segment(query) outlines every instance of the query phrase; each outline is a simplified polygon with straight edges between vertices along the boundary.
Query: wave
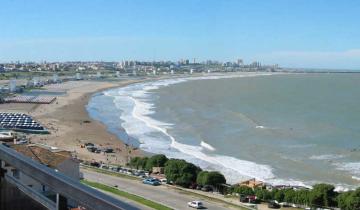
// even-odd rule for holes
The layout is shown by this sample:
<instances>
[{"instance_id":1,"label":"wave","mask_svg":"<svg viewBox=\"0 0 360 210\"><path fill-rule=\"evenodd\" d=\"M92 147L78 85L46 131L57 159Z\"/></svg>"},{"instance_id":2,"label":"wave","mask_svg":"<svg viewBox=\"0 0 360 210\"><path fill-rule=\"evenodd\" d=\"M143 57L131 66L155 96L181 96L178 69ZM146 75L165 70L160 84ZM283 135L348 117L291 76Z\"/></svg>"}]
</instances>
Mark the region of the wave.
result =
<instances>
[{"instance_id":1,"label":"wave","mask_svg":"<svg viewBox=\"0 0 360 210\"><path fill-rule=\"evenodd\" d=\"M344 157L344 155L338 155L326 154L324 155L316 155L310 156L309 160L310 159L315 160L330 160L339 159Z\"/></svg>"},{"instance_id":2,"label":"wave","mask_svg":"<svg viewBox=\"0 0 360 210\"><path fill-rule=\"evenodd\" d=\"M258 125L254 128L263 129L267 127L264 126Z\"/></svg>"},{"instance_id":3,"label":"wave","mask_svg":"<svg viewBox=\"0 0 360 210\"><path fill-rule=\"evenodd\" d=\"M121 125L129 136L135 138L141 143L140 148L148 152L165 154L171 158L179 158L184 159L208 170L217 170L222 172L230 183L234 183L249 178L254 178L271 183L290 183L298 185L303 185L301 181L291 180L278 180L273 173L273 169L269 165L264 165L249 161L239 159L229 156L213 154L207 154L208 151L215 151L217 149L202 140L199 145L190 145L179 142L176 138L182 138L171 135L169 131L174 125L154 119L149 116L154 113L154 105L151 99L152 95L150 91L158 88L193 80L201 80L246 77L272 75L268 73L263 74L229 75L222 76L222 75L170 79L134 84L121 88L109 90L104 93L107 96L114 97L113 102L120 113L119 117L122 121Z\"/></svg>"},{"instance_id":4,"label":"wave","mask_svg":"<svg viewBox=\"0 0 360 210\"><path fill-rule=\"evenodd\" d=\"M344 163L334 163L334 164L338 170L346 171L350 173L351 174L357 178L354 179L358 178L355 176L360 176L360 162L346 162Z\"/></svg>"},{"instance_id":5,"label":"wave","mask_svg":"<svg viewBox=\"0 0 360 210\"><path fill-rule=\"evenodd\" d=\"M216 149L214 147L207 143L203 141L201 141L200 145L204 148L205 148L211 151L215 151Z\"/></svg>"},{"instance_id":6,"label":"wave","mask_svg":"<svg viewBox=\"0 0 360 210\"><path fill-rule=\"evenodd\" d=\"M352 176L352 179L359 181L360 181L360 177L356 176Z\"/></svg>"}]
</instances>

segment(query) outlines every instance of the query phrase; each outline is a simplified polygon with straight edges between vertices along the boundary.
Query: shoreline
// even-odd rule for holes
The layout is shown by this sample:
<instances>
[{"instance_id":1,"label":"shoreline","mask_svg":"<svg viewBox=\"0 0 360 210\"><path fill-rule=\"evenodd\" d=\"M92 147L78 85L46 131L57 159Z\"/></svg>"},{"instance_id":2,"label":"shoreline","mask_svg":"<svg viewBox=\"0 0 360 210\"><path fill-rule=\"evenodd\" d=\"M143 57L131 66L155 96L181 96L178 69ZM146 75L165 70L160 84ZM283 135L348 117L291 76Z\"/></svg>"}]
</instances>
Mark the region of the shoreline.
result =
<instances>
[{"instance_id":1,"label":"shoreline","mask_svg":"<svg viewBox=\"0 0 360 210\"><path fill-rule=\"evenodd\" d=\"M199 77L191 77L169 78L162 78L165 79L158 83L160 86L164 85L164 86L195 80L205 80L222 79L242 77L264 76L277 75L279 74L267 73L244 73L238 74L219 74L203 75L199 75ZM164 151L160 151L156 148L152 148L156 150L149 151L145 148L140 147L142 151L147 152L151 154L165 154L170 158L174 156L168 153L175 153L175 157L178 157L177 153L188 154L188 152L182 150L181 146L182 144L176 141L171 135L166 132L166 129L161 128L156 125L149 126L162 133L170 138L172 142L168 146L174 148L174 151L170 150ZM147 125L152 124L147 119L152 117L143 116L142 110L135 108L135 118L143 123ZM243 181L254 177L245 173L246 174L239 175L238 179L232 181L235 183L239 181ZM230 169L222 165L219 167L221 167L233 175L234 175L235 171L234 169ZM99 119L95 119L102 121L109 127L113 127L114 122L106 123L106 120ZM107 110L102 110L98 104L99 112L95 108L96 116ZM193 157L199 159L199 161L205 163L203 158L197 158L198 156L202 157L204 155L199 154ZM137 141L141 142L141 144L146 146L150 142L145 143L135 137L134 137ZM147 82L150 82L150 87L155 85L150 81L146 81L142 84L146 85ZM249 161L238 160L242 163L246 163L246 165L249 165ZM135 104L142 104L143 102L138 101L135 99L131 99L137 101ZM132 110L130 114L125 112L126 116L128 114L134 115L134 110ZM127 104L126 98L130 96L124 96L125 104ZM130 90L126 89L124 93L130 91L131 93L131 87ZM201 163L200 166L198 161L197 163L200 167L204 167ZM143 104L141 107L149 107ZM155 80L154 82L156 85L157 83ZM153 143L157 144L155 140ZM126 126L124 129L127 130ZM214 159L215 157L210 158ZM258 179L262 178L257 177ZM148 110L144 112L148 112ZM131 132L129 135L131 136ZM257 163L250 163L253 164Z\"/></svg>"},{"instance_id":2,"label":"shoreline","mask_svg":"<svg viewBox=\"0 0 360 210\"><path fill-rule=\"evenodd\" d=\"M70 151L74 153L77 158L86 161L97 161L109 164L124 165L129 161L131 157L140 156L147 156L155 153L136 148L126 145L125 141L117 136L115 133L109 131L108 127L100 121L92 118L86 107L93 96L107 90L124 87L132 84L153 81L168 79L182 79L190 77L217 76L221 75L226 76L233 76L239 74L218 74L206 75L200 74L191 76L187 75L138 78L129 78L129 80L113 81L73 81L52 85L45 86L46 91L65 92L65 94L57 96L57 99L51 104L4 104L0 105L0 111L2 110L26 113L30 115L51 132L48 134L32 134L28 135L29 142L47 145ZM89 142L93 143L101 147L110 147L114 148L114 153L91 153L85 148L81 148L81 145Z\"/></svg>"},{"instance_id":3,"label":"shoreline","mask_svg":"<svg viewBox=\"0 0 360 210\"><path fill-rule=\"evenodd\" d=\"M124 87L133 84L142 82L159 80L169 78L165 76L160 77L130 78L125 80L113 81L90 81L86 80L76 81L70 81L63 83L48 85L43 88L50 92L64 92L66 94L58 95L56 100L50 104L20 104L14 103L4 104L0 104L0 111L25 113L30 115L50 132L49 134L26 134L30 143L36 143L46 145L73 152L74 156L79 159L86 161L95 161L108 164L121 165L125 165L129 161L131 157L140 156L147 156L153 154L127 145L124 140L120 138L115 134L109 131L108 127L100 121L92 118L86 108L90 100L95 94L99 94L106 90ZM93 153L82 147L81 146L89 142L93 143L97 146L104 148L114 148L114 153Z\"/></svg>"},{"instance_id":4,"label":"shoreline","mask_svg":"<svg viewBox=\"0 0 360 210\"><path fill-rule=\"evenodd\" d=\"M31 115L41 124L48 129L51 133L42 135L35 134L29 135L31 142L36 143L44 144L71 151L80 159L87 161L93 160L116 165L125 165L131 157L140 156L146 156L158 153L156 152L149 152L139 148L134 149L126 146L125 141L117 136L116 133L110 131L106 124L99 120L91 117L86 107L93 96L101 93L106 90L121 88L137 83L144 83L154 81L172 79L185 79L208 76L212 77L221 75L227 77L237 75L229 73L230 74L192 75L194 76L184 75L180 77L170 77L166 76L154 78L155 77L133 79L117 81L73 81L59 84L61 90L67 93L63 95L57 96L57 100L53 103L48 105L14 104L17 109L23 112ZM106 154L101 153L99 154L90 152L79 145L90 142L103 147L113 147L115 152ZM0 111L4 109L8 104L0 105ZM54 87L45 86L46 90L53 90ZM274 75L280 75L276 73Z\"/></svg>"},{"instance_id":5,"label":"shoreline","mask_svg":"<svg viewBox=\"0 0 360 210\"><path fill-rule=\"evenodd\" d=\"M298 184L293 184L295 185L299 185L298 183L300 182L303 184L299 184L305 186L310 186L308 182L307 184L303 183L306 181L294 180L290 179L289 182L295 182ZM332 183L339 189L346 188L346 190L349 186L350 185L344 184L344 185L336 183ZM190 79L188 78L181 77L177 78L161 78L164 79L178 79L182 80L180 79L192 80L190 77ZM160 153L155 151L151 154L153 154ZM221 76L219 75L212 75L209 77L214 76ZM227 75L222 75L225 76L231 76L231 74ZM280 75L278 74L271 74L274 75ZM280 179L278 179L282 181L284 180ZM288 184L290 183L286 182L284 182ZM199 77L203 76L205 75L202 75ZM147 82L149 81L144 81ZM129 135L131 135L130 133ZM278 183L277 181L276 183ZM171 159L171 156L170 157Z\"/></svg>"},{"instance_id":6,"label":"shoreline","mask_svg":"<svg viewBox=\"0 0 360 210\"><path fill-rule=\"evenodd\" d=\"M73 152L77 158L86 161L92 161L103 162L109 164L125 164L132 156L143 156L144 154L141 150L132 148L125 145L124 141L120 139L114 134L108 131L107 127L102 122L92 119L86 109L88 103L92 96L107 89L121 87L138 82L140 80L125 80L127 81L111 82L83 81L75 82L75 87L70 87L64 96L58 96L56 101L53 104L37 106L28 113L33 117L50 131L50 134L41 135L33 134L29 135L29 140L33 143L38 143L53 146ZM89 142L93 143L101 147L110 147L114 149L114 153L91 153L80 146ZM72 86L74 82L59 84L66 86Z\"/></svg>"}]
</instances>

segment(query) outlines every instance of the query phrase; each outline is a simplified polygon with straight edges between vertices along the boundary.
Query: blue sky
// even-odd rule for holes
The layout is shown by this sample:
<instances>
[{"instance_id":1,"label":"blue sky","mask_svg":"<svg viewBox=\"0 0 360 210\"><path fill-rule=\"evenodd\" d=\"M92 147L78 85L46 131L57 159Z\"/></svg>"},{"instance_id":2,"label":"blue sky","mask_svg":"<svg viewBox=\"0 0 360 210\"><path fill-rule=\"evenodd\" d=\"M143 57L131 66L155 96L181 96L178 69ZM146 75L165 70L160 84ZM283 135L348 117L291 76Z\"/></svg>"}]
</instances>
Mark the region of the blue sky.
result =
<instances>
[{"instance_id":1,"label":"blue sky","mask_svg":"<svg viewBox=\"0 0 360 210\"><path fill-rule=\"evenodd\" d=\"M125 59L152 60L177 60L183 58L197 58L197 60L213 59L223 61L230 61L241 57L247 62L258 60L265 63L277 63L283 66L294 67L360 69L360 1L320 0L193 0L102 0L0 0L0 61L40 61L95 60L118 61Z\"/></svg>"}]
</instances>

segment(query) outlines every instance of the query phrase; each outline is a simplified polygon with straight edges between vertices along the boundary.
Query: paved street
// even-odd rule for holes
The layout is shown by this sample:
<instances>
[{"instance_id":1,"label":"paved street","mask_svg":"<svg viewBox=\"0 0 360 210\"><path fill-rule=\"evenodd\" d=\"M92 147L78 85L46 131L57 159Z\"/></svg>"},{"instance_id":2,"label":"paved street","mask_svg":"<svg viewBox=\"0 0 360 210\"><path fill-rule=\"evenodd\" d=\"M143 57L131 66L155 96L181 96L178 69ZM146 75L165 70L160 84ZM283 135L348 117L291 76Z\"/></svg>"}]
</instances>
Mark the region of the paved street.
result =
<instances>
[{"instance_id":1,"label":"paved street","mask_svg":"<svg viewBox=\"0 0 360 210\"><path fill-rule=\"evenodd\" d=\"M136 180L131 180L124 178L116 177L108 175L95 172L88 170L82 169L83 174L85 179L98 182L112 186L117 185L119 189L130 193L135 194L154 201L163 204L172 208L181 210L186 209L192 209L187 206L187 202L194 200L202 200L207 209L214 210L221 210L230 209L225 204L221 204L198 198L194 196L179 192L174 189L164 186L154 186L146 185Z\"/></svg>"},{"instance_id":2,"label":"paved street","mask_svg":"<svg viewBox=\"0 0 360 210\"><path fill-rule=\"evenodd\" d=\"M154 210L151 208L146 206L126 198L116 195L112 193L100 190L102 192L106 194L115 198L120 199L124 202L129 204L135 208L131 210ZM98 188L97 190L99 190Z\"/></svg>"}]
</instances>

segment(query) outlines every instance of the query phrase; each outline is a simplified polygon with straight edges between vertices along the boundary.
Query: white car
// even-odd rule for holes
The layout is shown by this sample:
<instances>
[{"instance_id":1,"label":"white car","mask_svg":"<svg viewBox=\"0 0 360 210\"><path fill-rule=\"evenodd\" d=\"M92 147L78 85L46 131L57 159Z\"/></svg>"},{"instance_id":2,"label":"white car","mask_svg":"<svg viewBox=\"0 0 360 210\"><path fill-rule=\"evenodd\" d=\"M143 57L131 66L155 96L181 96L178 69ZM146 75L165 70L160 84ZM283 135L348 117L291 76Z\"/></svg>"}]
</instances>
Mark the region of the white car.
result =
<instances>
[{"instance_id":1,"label":"white car","mask_svg":"<svg viewBox=\"0 0 360 210\"><path fill-rule=\"evenodd\" d=\"M203 203L200 201L190 201L192 202L188 202L188 206L194 208L199 209L204 208Z\"/></svg>"}]
</instances>

